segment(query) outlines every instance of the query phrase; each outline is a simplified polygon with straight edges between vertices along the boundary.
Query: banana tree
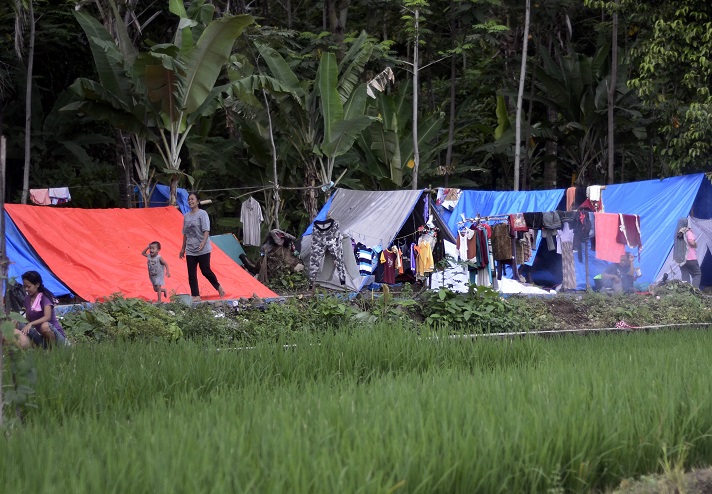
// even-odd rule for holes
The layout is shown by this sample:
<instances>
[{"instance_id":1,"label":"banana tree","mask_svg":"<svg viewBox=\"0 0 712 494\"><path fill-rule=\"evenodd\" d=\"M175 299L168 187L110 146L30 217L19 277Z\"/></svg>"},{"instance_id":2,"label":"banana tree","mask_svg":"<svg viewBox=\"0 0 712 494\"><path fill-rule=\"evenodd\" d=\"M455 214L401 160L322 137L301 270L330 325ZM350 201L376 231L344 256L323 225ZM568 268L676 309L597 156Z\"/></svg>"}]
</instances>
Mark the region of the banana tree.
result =
<instances>
[{"instance_id":1,"label":"banana tree","mask_svg":"<svg viewBox=\"0 0 712 494\"><path fill-rule=\"evenodd\" d=\"M300 80L281 54L271 47L263 44L255 44L265 67L264 72L238 81L241 91L265 89L274 101L274 123L280 135L304 164L304 206L312 219L317 213L317 190L320 184L333 185L338 158L348 154L360 133L370 125L374 118L366 114L367 100L365 83L359 82L373 51L373 44L363 32L354 42L338 63L335 53L322 52L315 79Z\"/></svg>"},{"instance_id":2,"label":"banana tree","mask_svg":"<svg viewBox=\"0 0 712 494\"><path fill-rule=\"evenodd\" d=\"M394 94L377 93L374 112L380 115L357 139L357 146L367 173L382 185L399 187L403 186L403 167L414 168L416 149L414 145L414 130L412 124L412 106L410 84L409 80ZM439 143L437 138L443 126L444 114L440 111L421 117L415 130L421 165L420 174L427 172L436 155L443 147L444 143Z\"/></svg>"},{"instance_id":3,"label":"banana tree","mask_svg":"<svg viewBox=\"0 0 712 494\"><path fill-rule=\"evenodd\" d=\"M235 40L254 20L250 15L227 16L211 22L215 7L199 2L195 3L189 16L181 0L169 0L169 11L180 18L173 43L153 45L149 51L125 56L123 47L119 47L108 32L92 17L81 11L75 14L90 39L100 83L82 78L74 82L73 89L83 100L64 109L86 113L109 122L116 127L133 132L136 146L142 145L140 139L146 138L155 143L164 165L163 171L170 176L170 203L175 204L178 181L182 175L180 153L191 130L199 119L216 111L219 95L225 88L216 86L216 81L231 52ZM147 171L150 164L139 159L137 167ZM103 49L104 55L97 53Z\"/></svg>"}]
</instances>

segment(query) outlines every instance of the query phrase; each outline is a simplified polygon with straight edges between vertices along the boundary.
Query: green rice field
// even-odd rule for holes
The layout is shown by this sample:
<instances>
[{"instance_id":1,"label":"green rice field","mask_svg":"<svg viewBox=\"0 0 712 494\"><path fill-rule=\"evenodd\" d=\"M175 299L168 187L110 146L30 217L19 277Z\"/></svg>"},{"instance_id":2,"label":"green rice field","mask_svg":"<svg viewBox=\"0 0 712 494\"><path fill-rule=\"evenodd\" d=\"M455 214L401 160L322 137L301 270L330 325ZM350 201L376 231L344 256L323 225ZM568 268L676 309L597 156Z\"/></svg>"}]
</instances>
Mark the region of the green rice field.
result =
<instances>
[{"instance_id":1,"label":"green rice field","mask_svg":"<svg viewBox=\"0 0 712 494\"><path fill-rule=\"evenodd\" d=\"M38 375L36 395L24 426L11 428L0 442L0 492L133 493L282 493L426 493L607 492L626 478L662 471L670 463L690 467L712 464L712 332L696 330L542 339L533 337L508 340L427 338L394 327L377 326L368 330L351 328L327 335L301 337L248 349L218 349L192 343L168 344L113 343L85 345L34 354Z\"/></svg>"}]
</instances>

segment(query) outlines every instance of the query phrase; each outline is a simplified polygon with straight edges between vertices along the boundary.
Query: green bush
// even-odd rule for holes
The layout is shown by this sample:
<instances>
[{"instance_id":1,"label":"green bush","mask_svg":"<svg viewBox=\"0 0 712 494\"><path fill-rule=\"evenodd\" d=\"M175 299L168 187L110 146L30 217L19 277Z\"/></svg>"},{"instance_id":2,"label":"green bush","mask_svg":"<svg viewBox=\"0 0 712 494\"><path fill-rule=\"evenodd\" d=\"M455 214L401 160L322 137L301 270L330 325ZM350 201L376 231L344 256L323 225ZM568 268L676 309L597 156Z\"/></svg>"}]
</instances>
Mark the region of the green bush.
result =
<instances>
[{"instance_id":1,"label":"green bush","mask_svg":"<svg viewBox=\"0 0 712 494\"><path fill-rule=\"evenodd\" d=\"M454 331L481 332L503 332L521 329L516 326L517 321L514 315L508 307L505 299L496 291L489 287L473 286L467 294L460 294L445 288L441 289L437 292L428 291L421 295L422 307L425 324L432 328L443 329L449 328Z\"/></svg>"},{"instance_id":2,"label":"green bush","mask_svg":"<svg viewBox=\"0 0 712 494\"><path fill-rule=\"evenodd\" d=\"M71 339L82 341L96 341L121 339L126 340L162 340L175 341L182 338L183 334L174 317L161 308L140 299L128 299L115 295L104 301L94 304L89 308L74 311L65 315L62 322L63 327Z\"/></svg>"}]
</instances>

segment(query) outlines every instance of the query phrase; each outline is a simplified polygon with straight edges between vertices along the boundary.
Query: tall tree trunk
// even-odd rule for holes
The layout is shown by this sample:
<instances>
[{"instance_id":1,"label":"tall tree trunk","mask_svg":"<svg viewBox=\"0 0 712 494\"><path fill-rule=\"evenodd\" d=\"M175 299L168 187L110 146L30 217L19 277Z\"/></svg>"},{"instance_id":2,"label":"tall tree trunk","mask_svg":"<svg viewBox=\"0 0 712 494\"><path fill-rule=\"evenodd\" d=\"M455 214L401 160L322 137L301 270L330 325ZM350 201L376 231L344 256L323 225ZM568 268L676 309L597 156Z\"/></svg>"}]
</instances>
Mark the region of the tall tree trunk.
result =
<instances>
[{"instance_id":1,"label":"tall tree trunk","mask_svg":"<svg viewBox=\"0 0 712 494\"><path fill-rule=\"evenodd\" d=\"M556 140L549 138L546 142L545 151L544 174L543 172L544 184L544 188L556 188L557 182L558 144ZM547 111L547 117L549 126L553 128L556 124L558 120L556 111L552 108L548 106Z\"/></svg>"},{"instance_id":2,"label":"tall tree trunk","mask_svg":"<svg viewBox=\"0 0 712 494\"><path fill-rule=\"evenodd\" d=\"M516 112L515 135L515 151L514 174L514 185L513 189L517 192L520 188L520 164L521 142L521 117L522 111L523 95L526 77L526 69L528 46L528 42L530 19L530 10L531 12L530 0L526 0L525 20L522 49L522 56Z\"/></svg>"},{"instance_id":3,"label":"tall tree trunk","mask_svg":"<svg viewBox=\"0 0 712 494\"><path fill-rule=\"evenodd\" d=\"M452 162L452 157L454 137L454 132L456 116L456 63L456 58L454 55L450 57L450 97L449 114L448 141L446 152L445 163L444 185L447 187L448 185ZM455 22L453 18L452 22L453 26L452 30L453 46L454 47L455 30L454 27ZM454 4L451 1L451 6Z\"/></svg>"},{"instance_id":4,"label":"tall tree trunk","mask_svg":"<svg viewBox=\"0 0 712 494\"><path fill-rule=\"evenodd\" d=\"M302 196L304 209L309 215L309 222L313 221L318 213L317 206L317 193L315 188L318 174L316 164L313 159L307 161L305 169L305 189Z\"/></svg>"},{"instance_id":5,"label":"tall tree trunk","mask_svg":"<svg viewBox=\"0 0 712 494\"><path fill-rule=\"evenodd\" d=\"M617 8L620 0L615 0L615 9L613 15L612 29L611 80L608 95L608 177L607 184L614 184L614 159L615 155L614 130L614 109L617 83L618 35L618 13Z\"/></svg>"},{"instance_id":6,"label":"tall tree trunk","mask_svg":"<svg viewBox=\"0 0 712 494\"><path fill-rule=\"evenodd\" d=\"M533 114L533 107L535 87L535 71L532 74L530 85L530 95L527 119L527 126L524 138L524 147L525 151L522 163L521 190L531 190L531 165L532 159L528 150L529 144L531 137L531 125Z\"/></svg>"},{"instance_id":7,"label":"tall tree trunk","mask_svg":"<svg viewBox=\"0 0 712 494\"><path fill-rule=\"evenodd\" d=\"M116 142L116 162L119 174L118 186L119 196L119 204L124 208L132 208L132 168L133 160L131 139L129 135L124 133L120 130L116 130L115 138Z\"/></svg>"},{"instance_id":8,"label":"tall tree trunk","mask_svg":"<svg viewBox=\"0 0 712 494\"><path fill-rule=\"evenodd\" d=\"M6 140L2 133L2 126L0 126L0 278L2 282L2 289L7 287L7 279L8 265L6 255L5 228L4 210L5 194L6 146ZM0 430L3 430L4 420L4 405L3 386L4 364L4 354L3 341L4 339L0 333ZM7 309L8 305L9 297L5 297L4 312L5 318L8 313Z\"/></svg>"},{"instance_id":9,"label":"tall tree trunk","mask_svg":"<svg viewBox=\"0 0 712 494\"><path fill-rule=\"evenodd\" d=\"M29 196L29 176L31 160L31 140L32 134L31 130L32 112L32 91L33 71L35 38L35 22L33 6L33 0L28 1L28 10L30 25L30 35L28 55L26 87L25 116L24 168L23 181L22 204L27 204Z\"/></svg>"},{"instance_id":10,"label":"tall tree trunk","mask_svg":"<svg viewBox=\"0 0 712 494\"><path fill-rule=\"evenodd\" d=\"M273 186L274 216L273 216L275 228L280 229L279 213L280 205L279 183L278 178L277 155L276 147L274 141L274 137L269 101L265 90L263 88L262 92L268 119L268 126L273 164Z\"/></svg>"},{"instance_id":11,"label":"tall tree trunk","mask_svg":"<svg viewBox=\"0 0 712 494\"><path fill-rule=\"evenodd\" d=\"M414 13L415 31L413 46L413 104L412 111L413 157L414 163L412 175L412 190L418 190L418 178L420 155L419 157L418 138L418 99L419 89L418 85L419 67L419 9L415 9Z\"/></svg>"}]
</instances>

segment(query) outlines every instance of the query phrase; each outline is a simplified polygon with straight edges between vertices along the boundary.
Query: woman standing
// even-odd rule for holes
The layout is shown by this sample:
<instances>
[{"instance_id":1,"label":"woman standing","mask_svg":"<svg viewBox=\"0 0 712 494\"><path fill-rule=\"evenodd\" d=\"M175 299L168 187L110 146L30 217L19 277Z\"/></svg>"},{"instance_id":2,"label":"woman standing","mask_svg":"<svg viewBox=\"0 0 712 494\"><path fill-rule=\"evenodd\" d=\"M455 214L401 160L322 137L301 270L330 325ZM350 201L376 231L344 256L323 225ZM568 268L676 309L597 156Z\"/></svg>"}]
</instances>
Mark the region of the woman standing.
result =
<instances>
[{"instance_id":1,"label":"woman standing","mask_svg":"<svg viewBox=\"0 0 712 494\"><path fill-rule=\"evenodd\" d=\"M27 271L22 276L23 284L26 294L24 302L25 310L25 317L28 322L20 329L14 330L21 348L28 348L33 343L44 348L56 345L63 345L67 343L66 337L62 327L56 317L54 306L54 295L43 285L41 275L35 271Z\"/></svg>"},{"instance_id":2,"label":"woman standing","mask_svg":"<svg viewBox=\"0 0 712 494\"><path fill-rule=\"evenodd\" d=\"M182 248L179 255L180 259L186 258L189 281L192 296L194 301L200 301L200 294L197 276L198 265L202 274L218 292L221 298L225 293L210 266L210 254L213 248L209 237L210 229L210 221L207 213L200 209L200 202L196 193L190 193L188 197L188 204L191 210L184 215L183 236Z\"/></svg>"}]
</instances>

